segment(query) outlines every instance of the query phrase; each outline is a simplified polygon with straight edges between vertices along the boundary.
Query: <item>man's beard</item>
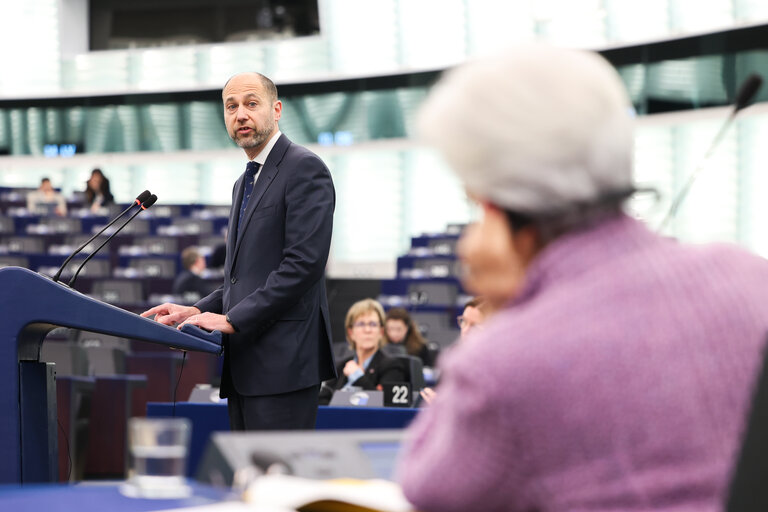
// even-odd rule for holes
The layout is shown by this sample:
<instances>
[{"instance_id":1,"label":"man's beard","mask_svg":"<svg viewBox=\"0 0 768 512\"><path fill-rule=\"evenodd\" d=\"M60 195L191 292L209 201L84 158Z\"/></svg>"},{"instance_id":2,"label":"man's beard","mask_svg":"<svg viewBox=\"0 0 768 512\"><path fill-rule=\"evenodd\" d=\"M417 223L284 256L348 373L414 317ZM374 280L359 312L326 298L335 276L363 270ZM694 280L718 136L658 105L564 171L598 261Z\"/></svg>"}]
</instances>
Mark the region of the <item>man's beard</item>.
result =
<instances>
[{"instance_id":1,"label":"man's beard","mask_svg":"<svg viewBox=\"0 0 768 512\"><path fill-rule=\"evenodd\" d=\"M255 130L251 135L245 136L241 136L236 133L234 139L234 140L239 147L244 149L258 147L266 142L269 138L274 128L274 124L270 125L258 130Z\"/></svg>"}]
</instances>

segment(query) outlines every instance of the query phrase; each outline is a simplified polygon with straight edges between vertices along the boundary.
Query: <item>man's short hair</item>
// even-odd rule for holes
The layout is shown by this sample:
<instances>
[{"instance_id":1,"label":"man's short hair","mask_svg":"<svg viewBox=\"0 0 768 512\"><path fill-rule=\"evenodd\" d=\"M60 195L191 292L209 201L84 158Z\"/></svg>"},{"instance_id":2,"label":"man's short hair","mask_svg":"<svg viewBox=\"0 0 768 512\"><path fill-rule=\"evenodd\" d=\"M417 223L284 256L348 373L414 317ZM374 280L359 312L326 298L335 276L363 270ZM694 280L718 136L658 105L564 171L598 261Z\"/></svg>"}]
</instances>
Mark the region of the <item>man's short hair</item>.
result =
<instances>
[{"instance_id":1,"label":"man's short hair","mask_svg":"<svg viewBox=\"0 0 768 512\"><path fill-rule=\"evenodd\" d=\"M277 88L275 84L271 79L264 75L258 72L245 72L234 75L227 80L222 89L226 89L229 82L236 76L243 74L247 74L251 73L257 75L261 83L267 94L273 102L278 100L278 93Z\"/></svg>"},{"instance_id":2,"label":"man's short hair","mask_svg":"<svg viewBox=\"0 0 768 512\"><path fill-rule=\"evenodd\" d=\"M187 247L182 251L181 255L181 259L183 267L187 270L189 270L201 256L197 249L194 247Z\"/></svg>"},{"instance_id":3,"label":"man's short hair","mask_svg":"<svg viewBox=\"0 0 768 512\"><path fill-rule=\"evenodd\" d=\"M485 298L481 296L473 298L467 302L464 306L464 310L470 307L475 308L479 310L484 313L486 302Z\"/></svg>"}]
</instances>

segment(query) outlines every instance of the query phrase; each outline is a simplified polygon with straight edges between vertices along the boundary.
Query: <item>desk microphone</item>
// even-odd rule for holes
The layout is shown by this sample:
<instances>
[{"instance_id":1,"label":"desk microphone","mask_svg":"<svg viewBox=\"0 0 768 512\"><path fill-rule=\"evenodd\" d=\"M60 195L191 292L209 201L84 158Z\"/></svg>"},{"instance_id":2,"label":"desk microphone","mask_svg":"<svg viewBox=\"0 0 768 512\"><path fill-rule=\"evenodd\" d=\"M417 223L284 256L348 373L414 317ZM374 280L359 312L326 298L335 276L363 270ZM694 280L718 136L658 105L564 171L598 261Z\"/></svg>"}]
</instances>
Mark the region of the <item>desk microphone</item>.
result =
<instances>
[{"instance_id":1,"label":"desk microphone","mask_svg":"<svg viewBox=\"0 0 768 512\"><path fill-rule=\"evenodd\" d=\"M82 262L73 275L68 284L69 287L73 287L76 280L80 272L88 261L97 253L113 238L129 223L141 212L151 207L156 202L157 198L156 194L151 194L147 199L140 204L140 208L119 227L115 232L110 235Z\"/></svg>"},{"instance_id":2,"label":"desk microphone","mask_svg":"<svg viewBox=\"0 0 768 512\"><path fill-rule=\"evenodd\" d=\"M140 194L136 198L132 204L116 217L89 239L81 245L73 252L69 255L53 277L53 281L55 282L59 281L62 271L74 256L81 252L84 248L122 217L136 205L140 205L146 201L147 201L151 194L148 190L146 190Z\"/></svg>"},{"instance_id":3,"label":"desk microphone","mask_svg":"<svg viewBox=\"0 0 768 512\"><path fill-rule=\"evenodd\" d=\"M710 145L707 151L671 204L670 208L656 231L661 232L666 226L670 220L674 218L682 202L698 176L707 163L711 156L735 118L738 112L747 106L753 99L762 84L763 80L761 76L753 73L743 82L737 94L731 113Z\"/></svg>"}]
</instances>

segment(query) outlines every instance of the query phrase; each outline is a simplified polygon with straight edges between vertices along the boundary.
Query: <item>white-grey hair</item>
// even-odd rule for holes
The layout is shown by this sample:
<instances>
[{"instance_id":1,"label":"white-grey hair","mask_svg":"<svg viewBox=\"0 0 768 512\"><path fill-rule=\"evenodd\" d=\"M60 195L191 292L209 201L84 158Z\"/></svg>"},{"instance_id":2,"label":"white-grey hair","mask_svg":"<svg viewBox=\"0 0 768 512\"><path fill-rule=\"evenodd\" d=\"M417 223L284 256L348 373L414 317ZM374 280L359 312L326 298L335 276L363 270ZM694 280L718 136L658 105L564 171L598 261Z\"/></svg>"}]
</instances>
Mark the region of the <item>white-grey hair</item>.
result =
<instances>
[{"instance_id":1,"label":"white-grey hair","mask_svg":"<svg viewBox=\"0 0 768 512\"><path fill-rule=\"evenodd\" d=\"M606 196L632 190L633 119L630 100L618 75L608 62L595 53L536 45L513 48L495 56L475 59L447 72L433 89L421 110L418 120L418 132L424 140L437 148L463 181L469 192L502 208L533 216L566 210L573 205L590 204Z\"/></svg>"}]
</instances>

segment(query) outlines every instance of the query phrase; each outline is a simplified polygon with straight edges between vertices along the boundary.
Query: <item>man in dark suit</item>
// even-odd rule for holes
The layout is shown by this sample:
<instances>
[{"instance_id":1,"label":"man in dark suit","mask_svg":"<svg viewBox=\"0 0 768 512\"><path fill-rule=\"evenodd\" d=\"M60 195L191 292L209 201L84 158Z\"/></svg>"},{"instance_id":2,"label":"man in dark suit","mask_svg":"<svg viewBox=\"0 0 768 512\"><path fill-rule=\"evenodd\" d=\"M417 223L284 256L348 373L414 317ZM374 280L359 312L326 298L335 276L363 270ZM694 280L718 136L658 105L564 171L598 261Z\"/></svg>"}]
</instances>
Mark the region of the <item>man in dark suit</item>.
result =
<instances>
[{"instance_id":1,"label":"man in dark suit","mask_svg":"<svg viewBox=\"0 0 768 512\"><path fill-rule=\"evenodd\" d=\"M231 429L236 430L271 429L313 429L316 417L320 382L335 376L331 347L330 320L324 282L324 271L330 247L335 195L330 173L318 156L293 143L280 132L277 123L281 116L282 106L273 82L259 73L242 73L230 78L223 90L225 124L230 136L245 152L249 160L245 173L235 183L228 231L224 284L192 307L165 303L143 313L166 325L192 324L208 330L218 330L225 334L221 397L227 397Z\"/></svg>"}]
</instances>

